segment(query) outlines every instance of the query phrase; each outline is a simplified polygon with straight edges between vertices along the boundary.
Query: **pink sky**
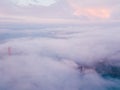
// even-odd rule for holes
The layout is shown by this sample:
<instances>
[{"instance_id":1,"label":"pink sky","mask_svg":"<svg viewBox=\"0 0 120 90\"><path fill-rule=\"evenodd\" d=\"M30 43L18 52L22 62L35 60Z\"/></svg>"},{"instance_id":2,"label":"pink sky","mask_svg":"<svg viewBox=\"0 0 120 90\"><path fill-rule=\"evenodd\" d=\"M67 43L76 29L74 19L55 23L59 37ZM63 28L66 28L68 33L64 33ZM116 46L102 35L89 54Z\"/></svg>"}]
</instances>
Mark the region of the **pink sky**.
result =
<instances>
[{"instance_id":1,"label":"pink sky","mask_svg":"<svg viewBox=\"0 0 120 90\"><path fill-rule=\"evenodd\" d=\"M0 0L0 22L11 22L36 23L73 23L90 22L104 22L115 21L119 22L120 20L120 9L119 11L120 5L119 6L120 1L118 0L45 0L47 1L43 0L16 0Z\"/></svg>"}]
</instances>

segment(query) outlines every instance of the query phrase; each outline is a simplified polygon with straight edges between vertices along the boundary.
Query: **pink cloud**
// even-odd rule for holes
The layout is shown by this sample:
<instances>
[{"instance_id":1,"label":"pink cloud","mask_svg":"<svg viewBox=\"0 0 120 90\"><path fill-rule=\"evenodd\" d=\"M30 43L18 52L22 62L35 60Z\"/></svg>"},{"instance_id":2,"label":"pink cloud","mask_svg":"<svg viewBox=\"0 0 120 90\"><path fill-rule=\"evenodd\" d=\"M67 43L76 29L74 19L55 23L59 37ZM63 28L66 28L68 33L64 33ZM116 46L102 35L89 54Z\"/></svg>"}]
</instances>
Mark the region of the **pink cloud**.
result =
<instances>
[{"instance_id":1,"label":"pink cloud","mask_svg":"<svg viewBox=\"0 0 120 90\"><path fill-rule=\"evenodd\" d=\"M100 5L102 6L94 6L93 4L93 8L90 4L89 6L89 3L85 2L82 4L79 3L78 0L72 1L74 0L67 0L69 4L73 10L73 15L78 16L84 16L90 19L94 18L103 19L109 19L111 16L111 12L110 8L108 8L104 6Z\"/></svg>"},{"instance_id":2,"label":"pink cloud","mask_svg":"<svg viewBox=\"0 0 120 90\"><path fill-rule=\"evenodd\" d=\"M89 18L95 18L106 19L110 18L111 14L109 9L103 8L75 8L74 15L77 16L85 16Z\"/></svg>"}]
</instances>

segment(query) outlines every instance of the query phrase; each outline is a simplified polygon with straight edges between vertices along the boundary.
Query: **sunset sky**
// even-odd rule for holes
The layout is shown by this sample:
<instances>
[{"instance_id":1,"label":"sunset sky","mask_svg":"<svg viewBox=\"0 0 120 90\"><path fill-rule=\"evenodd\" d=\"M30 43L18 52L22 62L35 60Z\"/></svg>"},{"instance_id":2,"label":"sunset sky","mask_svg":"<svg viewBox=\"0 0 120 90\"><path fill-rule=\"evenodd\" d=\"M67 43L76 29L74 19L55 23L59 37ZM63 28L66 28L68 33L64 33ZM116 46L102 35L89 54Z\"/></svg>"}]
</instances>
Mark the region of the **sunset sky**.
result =
<instances>
[{"instance_id":1,"label":"sunset sky","mask_svg":"<svg viewBox=\"0 0 120 90\"><path fill-rule=\"evenodd\" d=\"M39 24L44 23L58 23L62 24L67 23L73 23L77 24L82 22L120 22L120 9L119 11L120 5L120 1L118 0L0 0L0 23L35 23Z\"/></svg>"}]
</instances>

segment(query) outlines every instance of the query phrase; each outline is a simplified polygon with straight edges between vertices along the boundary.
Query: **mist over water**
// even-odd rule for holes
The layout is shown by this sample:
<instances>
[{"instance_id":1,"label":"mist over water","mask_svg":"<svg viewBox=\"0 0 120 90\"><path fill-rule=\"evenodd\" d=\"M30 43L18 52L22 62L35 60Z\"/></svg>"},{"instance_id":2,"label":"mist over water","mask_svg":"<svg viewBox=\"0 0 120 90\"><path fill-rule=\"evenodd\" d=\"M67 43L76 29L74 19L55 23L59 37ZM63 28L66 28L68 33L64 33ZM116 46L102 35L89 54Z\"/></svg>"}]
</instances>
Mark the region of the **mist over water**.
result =
<instances>
[{"instance_id":1,"label":"mist over water","mask_svg":"<svg viewBox=\"0 0 120 90\"><path fill-rule=\"evenodd\" d=\"M46 28L36 29L12 30L7 29L5 30L1 30L0 35L0 90L120 90L120 35L120 31L118 27L111 28L105 27L83 27L77 26L71 27L73 26L55 27L48 27L44 27Z\"/></svg>"}]
</instances>

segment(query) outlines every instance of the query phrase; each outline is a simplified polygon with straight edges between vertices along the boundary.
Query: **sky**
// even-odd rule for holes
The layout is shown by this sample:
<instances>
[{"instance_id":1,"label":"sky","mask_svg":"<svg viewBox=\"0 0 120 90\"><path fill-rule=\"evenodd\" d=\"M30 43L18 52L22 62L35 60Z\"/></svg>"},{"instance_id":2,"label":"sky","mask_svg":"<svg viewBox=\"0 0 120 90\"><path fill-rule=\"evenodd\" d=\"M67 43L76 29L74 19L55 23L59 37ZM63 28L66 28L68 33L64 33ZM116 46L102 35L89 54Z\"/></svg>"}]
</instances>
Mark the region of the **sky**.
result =
<instances>
[{"instance_id":1,"label":"sky","mask_svg":"<svg viewBox=\"0 0 120 90\"><path fill-rule=\"evenodd\" d=\"M0 0L0 23L37 23L37 24L44 23L54 23L52 24L58 23L62 24L67 23L73 23L78 24L76 23L91 22L120 22L120 9L119 11L120 5L120 1L118 0L80 0Z\"/></svg>"}]
</instances>

